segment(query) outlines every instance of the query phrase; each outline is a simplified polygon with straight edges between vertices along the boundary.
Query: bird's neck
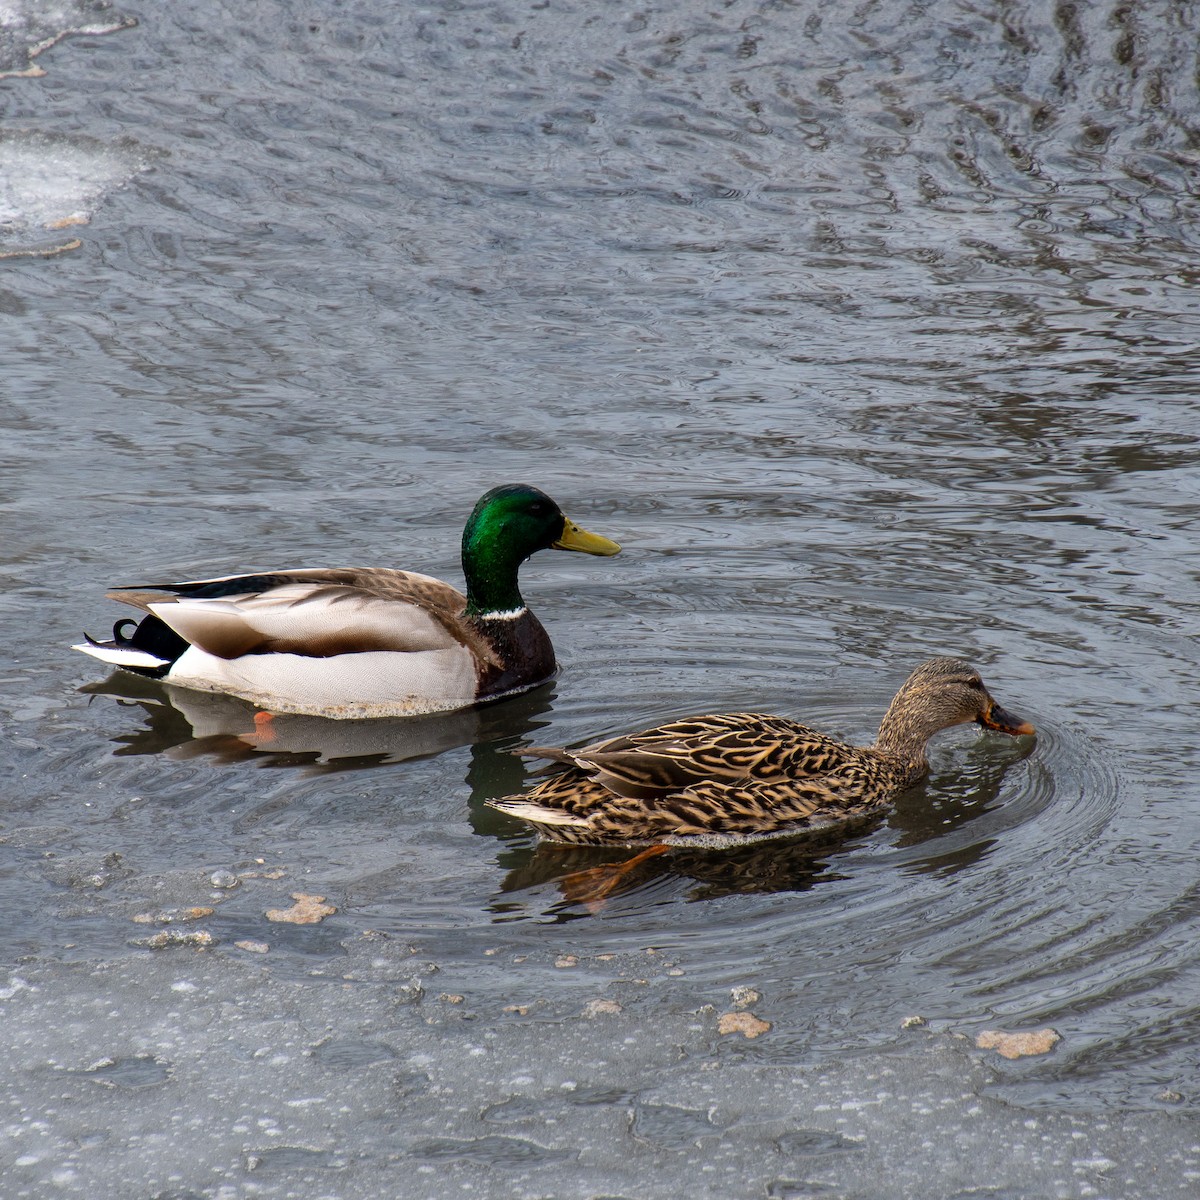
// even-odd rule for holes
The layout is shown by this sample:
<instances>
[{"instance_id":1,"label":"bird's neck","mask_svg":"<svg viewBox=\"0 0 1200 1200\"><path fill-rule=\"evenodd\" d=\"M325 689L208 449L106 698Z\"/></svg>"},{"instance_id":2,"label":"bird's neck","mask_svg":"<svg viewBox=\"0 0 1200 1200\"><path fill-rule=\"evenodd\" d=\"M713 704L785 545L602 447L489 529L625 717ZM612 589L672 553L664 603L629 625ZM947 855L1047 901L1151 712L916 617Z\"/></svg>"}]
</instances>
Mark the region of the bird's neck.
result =
<instances>
[{"instance_id":1,"label":"bird's neck","mask_svg":"<svg viewBox=\"0 0 1200 1200\"><path fill-rule=\"evenodd\" d=\"M926 749L928 742L941 726L935 719L924 718L919 710L904 702L905 698L902 693L895 698L881 722L874 748L877 752L901 763L908 770L922 775L928 768Z\"/></svg>"},{"instance_id":2,"label":"bird's neck","mask_svg":"<svg viewBox=\"0 0 1200 1200\"><path fill-rule=\"evenodd\" d=\"M463 541L462 566L466 583L467 615L475 617L488 616L511 616L519 613L526 608L518 585L518 570L524 556L493 541L477 538Z\"/></svg>"}]
</instances>

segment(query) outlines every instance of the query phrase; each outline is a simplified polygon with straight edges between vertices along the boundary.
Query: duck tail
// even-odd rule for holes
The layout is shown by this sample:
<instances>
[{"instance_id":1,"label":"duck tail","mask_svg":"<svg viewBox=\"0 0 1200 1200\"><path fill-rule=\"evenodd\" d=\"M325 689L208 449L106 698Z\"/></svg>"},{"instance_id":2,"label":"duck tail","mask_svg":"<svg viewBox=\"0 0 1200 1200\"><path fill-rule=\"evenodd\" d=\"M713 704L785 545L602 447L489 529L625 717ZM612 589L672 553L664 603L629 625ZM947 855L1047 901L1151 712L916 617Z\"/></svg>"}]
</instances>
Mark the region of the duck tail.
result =
<instances>
[{"instance_id":1,"label":"duck tail","mask_svg":"<svg viewBox=\"0 0 1200 1200\"><path fill-rule=\"evenodd\" d=\"M588 819L564 811L560 809L550 808L521 797L510 797L486 801L487 805L507 815L543 827L563 827L586 828L588 824Z\"/></svg>"},{"instance_id":2,"label":"duck tail","mask_svg":"<svg viewBox=\"0 0 1200 1200\"><path fill-rule=\"evenodd\" d=\"M142 674L158 675L170 666L169 662L145 651L126 646L118 645L113 642L101 642L84 633L85 641L71 646L72 650L77 650L109 664Z\"/></svg>"},{"instance_id":3,"label":"duck tail","mask_svg":"<svg viewBox=\"0 0 1200 1200\"><path fill-rule=\"evenodd\" d=\"M140 623L126 618L115 623L111 641L100 641L85 632L83 642L74 644L71 648L91 656L110 665L152 678L160 678L167 674L175 660L187 644L155 617L147 617ZM155 628L144 629L152 622L170 636L164 640ZM180 643L178 650L173 643L172 639Z\"/></svg>"},{"instance_id":4,"label":"duck tail","mask_svg":"<svg viewBox=\"0 0 1200 1200\"><path fill-rule=\"evenodd\" d=\"M568 765L576 765L576 760L572 752L563 749L551 747L522 747L513 749L509 752L519 757L543 759Z\"/></svg>"}]
</instances>

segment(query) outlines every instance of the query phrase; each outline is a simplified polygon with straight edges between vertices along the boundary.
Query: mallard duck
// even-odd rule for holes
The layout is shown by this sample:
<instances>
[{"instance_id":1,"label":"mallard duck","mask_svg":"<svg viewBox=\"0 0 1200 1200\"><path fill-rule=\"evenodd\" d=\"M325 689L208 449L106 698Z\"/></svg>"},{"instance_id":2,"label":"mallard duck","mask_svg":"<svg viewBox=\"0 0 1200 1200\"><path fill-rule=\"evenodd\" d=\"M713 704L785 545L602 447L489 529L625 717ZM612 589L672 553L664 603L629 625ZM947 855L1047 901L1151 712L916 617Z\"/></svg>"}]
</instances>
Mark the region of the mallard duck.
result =
<instances>
[{"instance_id":1,"label":"mallard duck","mask_svg":"<svg viewBox=\"0 0 1200 1200\"><path fill-rule=\"evenodd\" d=\"M960 659L936 658L924 663L911 674L887 709L873 747L853 747L789 719L756 713L704 715L605 740L577 750L534 747L516 752L566 766L522 794L488 802L495 809L531 823L548 840L580 844L668 845L715 844L822 828L869 815L927 773L926 744L939 730L970 721L1014 736L1034 734L1033 726L1004 710L989 694L975 668Z\"/></svg>"},{"instance_id":2,"label":"mallard duck","mask_svg":"<svg viewBox=\"0 0 1200 1200\"><path fill-rule=\"evenodd\" d=\"M549 496L529 485L504 485L487 492L474 507L462 534L462 562L467 594L424 574L384 568L299 569L223 577L180 583L115 588L107 596L146 611L141 621L117 621L111 641L87 640L73 648L130 671L191 688L240 696L267 711L345 718L409 715L453 710L530 688L554 675L557 665L548 633L526 606L518 586L518 567L534 553L547 547L607 556L619 553L618 544L572 524Z\"/></svg>"}]
</instances>

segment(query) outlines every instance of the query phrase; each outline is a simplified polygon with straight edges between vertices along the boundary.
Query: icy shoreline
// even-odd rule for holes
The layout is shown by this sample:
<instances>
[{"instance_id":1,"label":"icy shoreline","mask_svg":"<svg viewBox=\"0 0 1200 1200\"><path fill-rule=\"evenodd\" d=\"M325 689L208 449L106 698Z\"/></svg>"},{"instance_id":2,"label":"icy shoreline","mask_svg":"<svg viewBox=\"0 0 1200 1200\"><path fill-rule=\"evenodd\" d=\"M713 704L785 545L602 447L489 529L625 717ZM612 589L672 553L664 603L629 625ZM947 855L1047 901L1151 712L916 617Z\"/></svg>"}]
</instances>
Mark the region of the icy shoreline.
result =
<instances>
[{"instance_id":1,"label":"icy shoreline","mask_svg":"<svg viewBox=\"0 0 1200 1200\"><path fill-rule=\"evenodd\" d=\"M367 935L319 979L280 981L256 955L178 948L94 965L24 964L0 987L0 1008L9 1051L1 1159L8 1196L242 1197L435 1197L464 1194L528 1197L931 1197L1155 1197L1193 1195L1200 1180L1200 1122L1179 1111L1069 1111L1022 1108L985 1095L997 1072L968 1040L919 1028L902 1031L889 1049L813 1066L776 1066L739 1032L719 1033L720 1015L710 1004L687 1010L687 979L671 979L672 1004L641 1002L626 962L585 968L576 988L505 1005L491 988L476 995L442 989L456 974L399 941Z\"/></svg>"}]
</instances>

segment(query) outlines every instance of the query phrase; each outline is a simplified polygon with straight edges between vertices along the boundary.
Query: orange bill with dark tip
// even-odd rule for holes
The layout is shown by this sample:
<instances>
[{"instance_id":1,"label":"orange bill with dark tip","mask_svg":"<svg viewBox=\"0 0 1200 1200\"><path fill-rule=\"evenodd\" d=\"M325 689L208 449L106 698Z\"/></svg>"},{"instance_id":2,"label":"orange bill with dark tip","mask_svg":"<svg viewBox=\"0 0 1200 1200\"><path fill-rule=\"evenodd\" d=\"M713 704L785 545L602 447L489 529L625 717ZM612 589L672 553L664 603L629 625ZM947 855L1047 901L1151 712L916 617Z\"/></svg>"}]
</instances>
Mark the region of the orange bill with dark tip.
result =
<instances>
[{"instance_id":1,"label":"orange bill with dark tip","mask_svg":"<svg viewBox=\"0 0 1200 1200\"><path fill-rule=\"evenodd\" d=\"M980 715L977 719L978 723L986 728L1004 732L1011 735L1031 735L1035 733L1035 729L1032 724L1009 712L993 701L986 713Z\"/></svg>"}]
</instances>

